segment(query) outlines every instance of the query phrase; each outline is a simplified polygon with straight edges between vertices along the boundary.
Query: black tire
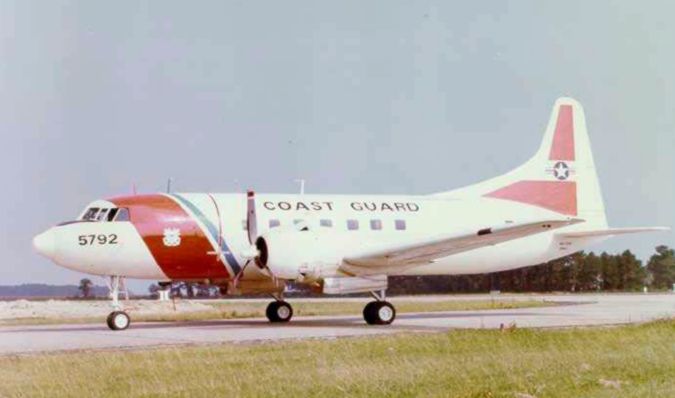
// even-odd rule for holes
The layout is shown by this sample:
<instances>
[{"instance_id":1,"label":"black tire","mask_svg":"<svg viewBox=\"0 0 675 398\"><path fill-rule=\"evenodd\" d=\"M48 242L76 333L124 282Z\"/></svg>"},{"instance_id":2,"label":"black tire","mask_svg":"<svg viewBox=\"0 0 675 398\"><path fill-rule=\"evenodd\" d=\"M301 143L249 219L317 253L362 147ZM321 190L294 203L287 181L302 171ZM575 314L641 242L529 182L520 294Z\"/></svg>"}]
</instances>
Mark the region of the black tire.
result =
<instances>
[{"instance_id":1,"label":"black tire","mask_svg":"<svg viewBox=\"0 0 675 398\"><path fill-rule=\"evenodd\" d=\"M124 330L128 328L130 324L130 317L123 311L112 311L108 316L106 321L107 325L111 330L116 331Z\"/></svg>"},{"instance_id":2,"label":"black tire","mask_svg":"<svg viewBox=\"0 0 675 398\"><path fill-rule=\"evenodd\" d=\"M274 323L283 322L289 322L293 315L293 310L291 306L287 302L283 301L272 301L267 307L266 311L266 315L269 321Z\"/></svg>"},{"instance_id":3,"label":"black tire","mask_svg":"<svg viewBox=\"0 0 675 398\"><path fill-rule=\"evenodd\" d=\"M368 324L375 325L387 325L391 324L394 320L396 316L396 312L394 307L389 302L379 301L369 302L364 309L364 318Z\"/></svg>"},{"instance_id":4,"label":"black tire","mask_svg":"<svg viewBox=\"0 0 675 398\"><path fill-rule=\"evenodd\" d=\"M363 310L363 317L367 324L375 324L375 319L374 308L377 304L379 302L375 301L374 301L367 303Z\"/></svg>"}]
</instances>

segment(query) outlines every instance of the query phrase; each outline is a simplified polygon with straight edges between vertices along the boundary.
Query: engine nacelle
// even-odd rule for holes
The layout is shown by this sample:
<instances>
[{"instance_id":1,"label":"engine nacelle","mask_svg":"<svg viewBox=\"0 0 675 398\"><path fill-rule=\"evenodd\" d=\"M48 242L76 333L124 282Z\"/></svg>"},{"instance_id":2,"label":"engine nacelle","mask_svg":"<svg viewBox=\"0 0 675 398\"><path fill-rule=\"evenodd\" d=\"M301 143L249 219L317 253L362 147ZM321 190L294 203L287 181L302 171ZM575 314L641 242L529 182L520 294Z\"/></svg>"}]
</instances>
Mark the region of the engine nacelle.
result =
<instances>
[{"instance_id":1,"label":"engine nacelle","mask_svg":"<svg viewBox=\"0 0 675 398\"><path fill-rule=\"evenodd\" d=\"M344 248L335 240L342 240L346 238L338 234L309 231L298 231L281 230L272 231L256 240L256 246L259 252L257 260L260 265L265 266L272 272L275 277L288 280L295 280L308 278L312 279L322 277L328 274L332 275L342 262L343 256L341 248Z\"/></svg>"}]
</instances>

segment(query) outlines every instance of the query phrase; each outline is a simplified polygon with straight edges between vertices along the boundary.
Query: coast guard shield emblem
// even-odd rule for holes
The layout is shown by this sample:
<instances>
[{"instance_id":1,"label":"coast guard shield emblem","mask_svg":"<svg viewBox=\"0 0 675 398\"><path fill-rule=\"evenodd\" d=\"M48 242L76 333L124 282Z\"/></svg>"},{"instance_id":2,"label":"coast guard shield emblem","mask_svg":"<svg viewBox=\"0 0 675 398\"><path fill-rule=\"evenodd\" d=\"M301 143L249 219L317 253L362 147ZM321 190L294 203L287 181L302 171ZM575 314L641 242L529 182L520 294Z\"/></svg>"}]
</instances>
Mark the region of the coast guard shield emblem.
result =
<instances>
[{"instance_id":1,"label":"coast guard shield emblem","mask_svg":"<svg viewBox=\"0 0 675 398\"><path fill-rule=\"evenodd\" d=\"M163 241L164 245L168 247L172 247L179 246L181 243L180 229L176 228L165 228L164 230Z\"/></svg>"}]
</instances>

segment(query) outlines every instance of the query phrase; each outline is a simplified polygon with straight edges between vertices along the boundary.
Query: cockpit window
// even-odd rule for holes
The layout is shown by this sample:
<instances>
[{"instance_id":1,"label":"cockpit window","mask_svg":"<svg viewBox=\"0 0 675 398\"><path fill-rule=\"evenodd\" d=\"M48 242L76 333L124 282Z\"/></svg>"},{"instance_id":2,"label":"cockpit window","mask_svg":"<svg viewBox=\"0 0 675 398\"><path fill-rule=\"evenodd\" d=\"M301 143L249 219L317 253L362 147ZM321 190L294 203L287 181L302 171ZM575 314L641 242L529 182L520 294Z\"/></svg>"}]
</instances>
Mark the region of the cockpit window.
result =
<instances>
[{"instance_id":1,"label":"cockpit window","mask_svg":"<svg viewBox=\"0 0 675 398\"><path fill-rule=\"evenodd\" d=\"M96 216L100 209L95 207L91 207L93 208L89 208L82 217L82 220L95 220L96 218Z\"/></svg>"},{"instance_id":2,"label":"cockpit window","mask_svg":"<svg viewBox=\"0 0 675 398\"><path fill-rule=\"evenodd\" d=\"M114 221L119 221L117 222L125 221L129 221L130 219L129 210L126 208L120 208L115 210L117 210L116 218L115 216Z\"/></svg>"},{"instance_id":3,"label":"cockpit window","mask_svg":"<svg viewBox=\"0 0 675 398\"><path fill-rule=\"evenodd\" d=\"M88 208L80 220L87 221L111 222L114 221L130 221L129 210L126 208L101 208L93 207L89 209Z\"/></svg>"},{"instance_id":4,"label":"cockpit window","mask_svg":"<svg viewBox=\"0 0 675 398\"><path fill-rule=\"evenodd\" d=\"M101 209L96 218L97 221L107 221L107 220L106 216L109 210L110 209Z\"/></svg>"},{"instance_id":5,"label":"cockpit window","mask_svg":"<svg viewBox=\"0 0 675 398\"><path fill-rule=\"evenodd\" d=\"M106 221L113 221L119 209L115 208L113 208L109 210Z\"/></svg>"}]
</instances>

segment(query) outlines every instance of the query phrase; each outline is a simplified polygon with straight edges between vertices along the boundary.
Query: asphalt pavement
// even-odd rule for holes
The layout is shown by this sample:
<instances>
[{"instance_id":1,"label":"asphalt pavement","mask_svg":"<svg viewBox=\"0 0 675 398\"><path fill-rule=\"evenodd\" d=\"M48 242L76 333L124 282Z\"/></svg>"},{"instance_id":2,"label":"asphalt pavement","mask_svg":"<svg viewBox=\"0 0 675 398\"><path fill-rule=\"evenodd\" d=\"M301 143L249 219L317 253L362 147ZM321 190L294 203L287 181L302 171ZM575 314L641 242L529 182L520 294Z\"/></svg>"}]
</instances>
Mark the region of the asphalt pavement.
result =
<instances>
[{"instance_id":1,"label":"asphalt pavement","mask_svg":"<svg viewBox=\"0 0 675 398\"><path fill-rule=\"evenodd\" d=\"M459 328L494 328L514 324L518 327L530 327L545 328L619 324L644 322L657 319L675 317L675 294L610 294L594 295L583 294L579 295L554 295L516 296L520 299L546 300L556 302L556 306L519 309L414 313L399 313L394 323L387 326L367 326L361 316L328 316L298 317L285 324L271 324L265 319L244 319L180 322L154 322L134 323L125 331L110 331L105 324L74 324L31 326L0 326L0 355L77 350L139 349L148 347L239 342L281 341L313 338L323 339L353 336L380 335L405 332L441 332ZM471 295L470 299L487 299L491 296ZM392 303L396 304L397 298L391 298ZM427 297L418 300L435 300ZM456 298L462 300L467 296Z\"/></svg>"}]
</instances>

